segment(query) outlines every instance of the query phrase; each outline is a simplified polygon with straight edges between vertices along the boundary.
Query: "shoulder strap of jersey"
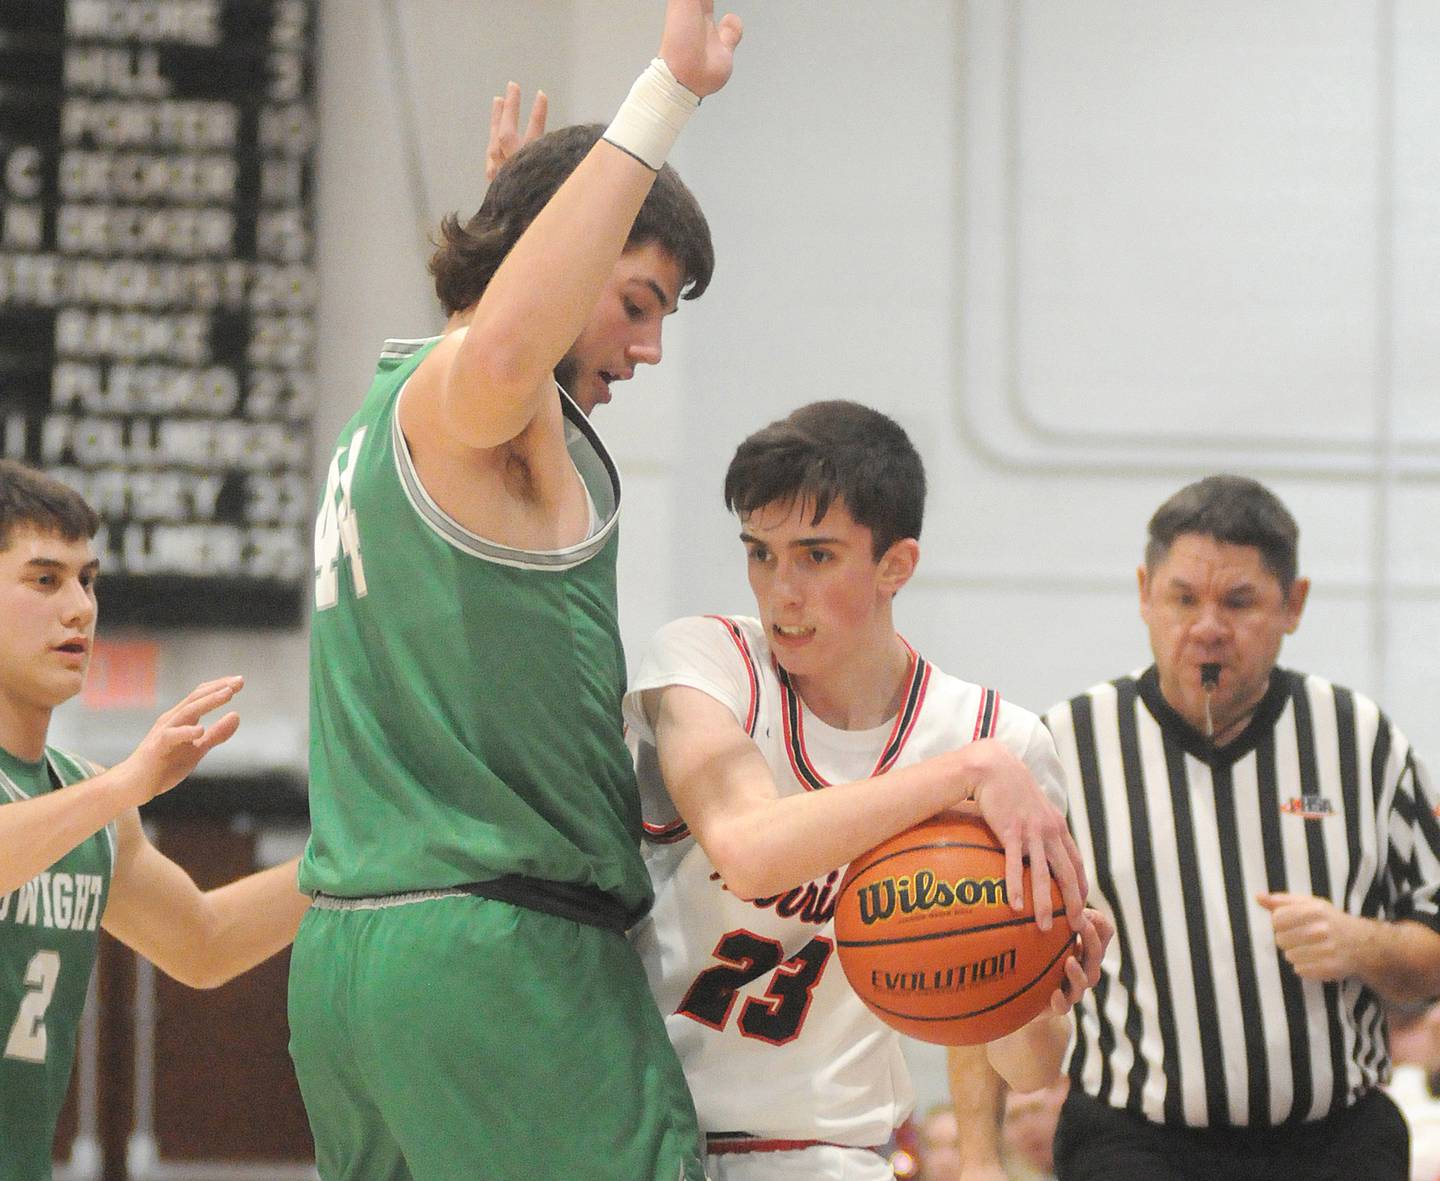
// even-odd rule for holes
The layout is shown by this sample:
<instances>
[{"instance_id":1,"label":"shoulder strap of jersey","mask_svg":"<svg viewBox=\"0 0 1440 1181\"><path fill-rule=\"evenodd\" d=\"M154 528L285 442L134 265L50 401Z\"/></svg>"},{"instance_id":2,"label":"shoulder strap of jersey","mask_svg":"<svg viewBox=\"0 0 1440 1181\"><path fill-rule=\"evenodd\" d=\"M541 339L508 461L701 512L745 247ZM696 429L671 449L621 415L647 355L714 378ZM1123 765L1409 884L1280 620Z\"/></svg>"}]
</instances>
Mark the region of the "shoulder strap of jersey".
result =
<instances>
[{"instance_id":1,"label":"shoulder strap of jersey","mask_svg":"<svg viewBox=\"0 0 1440 1181\"><path fill-rule=\"evenodd\" d=\"M755 660L748 641L743 630L733 619L718 615L711 615L706 617L712 619L724 627L742 662L749 685L749 704L742 725L748 735L753 738L758 720L760 703L760 680Z\"/></svg>"},{"instance_id":2,"label":"shoulder strap of jersey","mask_svg":"<svg viewBox=\"0 0 1440 1181\"><path fill-rule=\"evenodd\" d=\"M994 689L984 688L981 699L977 714L972 740L994 737L997 731L1001 704L1001 697Z\"/></svg>"}]
</instances>

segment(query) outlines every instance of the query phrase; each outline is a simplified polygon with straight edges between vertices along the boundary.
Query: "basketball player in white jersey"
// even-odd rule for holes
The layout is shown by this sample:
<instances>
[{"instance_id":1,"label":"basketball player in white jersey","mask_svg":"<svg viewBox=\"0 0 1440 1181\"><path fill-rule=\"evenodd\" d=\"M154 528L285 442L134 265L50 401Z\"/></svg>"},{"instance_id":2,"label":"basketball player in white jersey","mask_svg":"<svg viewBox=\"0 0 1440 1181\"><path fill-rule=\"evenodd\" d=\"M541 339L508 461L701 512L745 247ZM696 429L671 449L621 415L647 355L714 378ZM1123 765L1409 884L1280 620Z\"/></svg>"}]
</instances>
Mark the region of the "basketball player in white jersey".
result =
<instances>
[{"instance_id":1,"label":"basketball player in white jersey","mask_svg":"<svg viewBox=\"0 0 1440 1181\"><path fill-rule=\"evenodd\" d=\"M894 1175L880 1152L913 1103L898 1036L864 1008L835 961L833 902L846 862L882 840L946 808L977 809L1006 847L1009 896L1020 904L1022 857L1031 865L1042 926L1050 924L1050 874L1061 886L1066 918L1082 938L1046 1013L987 1050L995 1069L1020 1091L1055 1079L1069 1034L1069 1008L1095 980L1111 928L1084 905L1085 876L1062 814L1064 792L1053 744L1037 717L932 666L894 630L891 601L915 570L924 497L924 468L903 429L882 414L850 402L824 402L807 406L742 442L726 474L725 503L738 514L760 618L691 617L669 624L653 640L624 704L639 771L656 908L632 933L696 1101L713 1181L779 1181L783 1178L877 1181Z\"/></svg>"}]
</instances>

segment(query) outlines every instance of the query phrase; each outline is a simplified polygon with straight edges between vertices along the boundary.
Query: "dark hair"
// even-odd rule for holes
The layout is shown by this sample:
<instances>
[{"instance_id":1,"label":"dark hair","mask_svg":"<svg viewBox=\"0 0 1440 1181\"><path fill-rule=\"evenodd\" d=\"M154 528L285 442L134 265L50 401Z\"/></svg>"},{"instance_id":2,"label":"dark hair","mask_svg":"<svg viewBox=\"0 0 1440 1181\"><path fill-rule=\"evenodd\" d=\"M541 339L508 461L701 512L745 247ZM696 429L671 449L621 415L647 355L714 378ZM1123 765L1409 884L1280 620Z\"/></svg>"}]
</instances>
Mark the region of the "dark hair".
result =
<instances>
[{"instance_id":1,"label":"dark hair","mask_svg":"<svg viewBox=\"0 0 1440 1181\"><path fill-rule=\"evenodd\" d=\"M428 266L447 317L476 303L505 257L564 181L599 140L605 127L598 123L568 126L549 133L522 148L502 167L490 185L478 212L462 225L456 213L447 214L439 226L440 240ZM680 262L682 298L697 299L708 286L714 269L714 253L708 224L697 200L668 163L661 169L631 229L626 248L657 242Z\"/></svg>"},{"instance_id":2,"label":"dark hair","mask_svg":"<svg viewBox=\"0 0 1440 1181\"><path fill-rule=\"evenodd\" d=\"M1167 555L1176 538L1186 534L1199 534L1223 543L1257 548L1267 569L1277 578L1283 591L1288 593L1298 570L1298 527L1292 515L1274 493L1254 479L1223 473L1205 478L1181 489L1162 504L1150 519L1145 560L1147 569L1154 569Z\"/></svg>"},{"instance_id":3,"label":"dark hair","mask_svg":"<svg viewBox=\"0 0 1440 1181\"><path fill-rule=\"evenodd\" d=\"M723 493L727 509L743 517L773 503L814 503L813 524L821 521L833 500L840 499L855 522L872 530L873 555L877 560L900 538L919 538L927 489L922 461L905 431L887 415L848 400L813 402L747 437L739 446L726 473Z\"/></svg>"},{"instance_id":4,"label":"dark hair","mask_svg":"<svg viewBox=\"0 0 1440 1181\"><path fill-rule=\"evenodd\" d=\"M93 538L99 527L99 517L79 493L44 473L13 460L0 460L0 551L9 548L14 530L25 526L72 541Z\"/></svg>"}]
</instances>

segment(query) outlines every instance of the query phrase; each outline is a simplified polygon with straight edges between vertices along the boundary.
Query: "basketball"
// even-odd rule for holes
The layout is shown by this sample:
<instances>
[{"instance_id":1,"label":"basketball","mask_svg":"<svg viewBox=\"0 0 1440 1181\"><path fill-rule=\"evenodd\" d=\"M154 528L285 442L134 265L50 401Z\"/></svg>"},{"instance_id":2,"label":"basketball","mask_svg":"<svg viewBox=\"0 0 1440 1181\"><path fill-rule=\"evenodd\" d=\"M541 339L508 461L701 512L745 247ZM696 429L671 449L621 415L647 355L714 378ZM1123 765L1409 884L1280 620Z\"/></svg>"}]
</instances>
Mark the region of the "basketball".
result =
<instances>
[{"instance_id":1,"label":"basketball","mask_svg":"<svg viewBox=\"0 0 1440 1181\"><path fill-rule=\"evenodd\" d=\"M886 1024L909 1036L931 1043L962 1045L986 1043L1014 1031L1041 1012L1064 979L1064 965L1075 941L1057 888L1052 887L1054 921L1048 932L1035 924L1029 867L1025 871L1026 908L1013 911L1006 890L1004 849L989 827L977 818L949 816L928 820L887 840L851 863L843 880L834 915L838 955L848 981L867 1006Z\"/></svg>"}]
</instances>

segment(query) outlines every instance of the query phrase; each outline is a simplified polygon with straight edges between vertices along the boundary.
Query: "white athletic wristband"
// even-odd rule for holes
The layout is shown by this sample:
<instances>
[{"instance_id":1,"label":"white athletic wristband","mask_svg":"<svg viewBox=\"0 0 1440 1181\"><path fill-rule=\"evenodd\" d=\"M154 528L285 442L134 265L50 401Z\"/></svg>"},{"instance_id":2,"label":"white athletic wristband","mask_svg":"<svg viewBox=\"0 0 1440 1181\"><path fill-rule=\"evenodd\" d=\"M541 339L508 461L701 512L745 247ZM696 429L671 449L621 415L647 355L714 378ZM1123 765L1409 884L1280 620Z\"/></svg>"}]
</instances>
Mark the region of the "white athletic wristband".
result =
<instances>
[{"instance_id":1,"label":"white athletic wristband","mask_svg":"<svg viewBox=\"0 0 1440 1181\"><path fill-rule=\"evenodd\" d=\"M663 59L656 57L635 81L626 99L602 136L605 140L636 158L654 171L659 171L683 127L700 103L700 99L678 82Z\"/></svg>"}]
</instances>

